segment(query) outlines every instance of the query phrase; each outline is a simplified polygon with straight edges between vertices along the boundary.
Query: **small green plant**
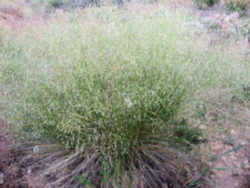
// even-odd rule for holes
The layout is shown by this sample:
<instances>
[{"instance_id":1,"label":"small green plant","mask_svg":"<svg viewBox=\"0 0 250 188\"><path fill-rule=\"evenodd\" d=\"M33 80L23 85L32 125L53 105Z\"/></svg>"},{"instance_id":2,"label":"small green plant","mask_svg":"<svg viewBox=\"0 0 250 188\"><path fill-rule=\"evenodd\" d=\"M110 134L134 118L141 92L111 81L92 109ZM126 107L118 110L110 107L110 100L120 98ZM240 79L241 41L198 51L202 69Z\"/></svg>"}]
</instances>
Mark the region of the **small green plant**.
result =
<instances>
[{"instance_id":1,"label":"small green plant","mask_svg":"<svg viewBox=\"0 0 250 188\"><path fill-rule=\"evenodd\" d=\"M238 12L240 16L244 16L246 12L247 8L247 5L245 1L243 0L233 1L231 0L227 2L226 5L226 9L230 12Z\"/></svg>"},{"instance_id":2,"label":"small green plant","mask_svg":"<svg viewBox=\"0 0 250 188\"><path fill-rule=\"evenodd\" d=\"M250 86L248 85L244 85L243 88L242 94L245 100L246 99L248 101L250 101Z\"/></svg>"},{"instance_id":3,"label":"small green plant","mask_svg":"<svg viewBox=\"0 0 250 188\"><path fill-rule=\"evenodd\" d=\"M198 128L189 126L184 118L181 122L178 122L174 129L174 136L176 136L172 139L177 143L187 146L191 144L197 144L203 141L205 139L203 139L201 130Z\"/></svg>"},{"instance_id":4,"label":"small green plant","mask_svg":"<svg viewBox=\"0 0 250 188\"><path fill-rule=\"evenodd\" d=\"M211 23L207 23L209 24L207 25L209 30L217 31L221 31L222 27L221 29L221 25L215 22L209 22Z\"/></svg>"},{"instance_id":5,"label":"small green plant","mask_svg":"<svg viewBox=\"0 0 250 188\"><path fill-rule=\"evenodd\" d=\"M213 6L220 1L218 0L193 0L193 1L196 5L198 8L202 9Z\"/></svg>"},{"instance_id":6,"label":"small green plant","mask_svg":"<svg viewBox=\"0 0 250 188\"><path fill-rule=\"evenodd\" d=\"M223 141L224 144L233 146L235 144L235 140L230 136L228 136L224 138Z\"/></svg>"},{"instance_id":7,"label":"small green plant","mask_svg":"<svg viewBox=\"0 0 250 188\"><path fill-rule=\"evenodd\" d=\"M197 104L196 107L196 115L199 119L204 120L206 119L207 108L206 105L202 104Z\"/></svg>"},{"instance_id":8,"label":"small green plant","mask_svg":"<svg viewBox=\"0 0 250 188\"><path fill-rule=\"evenodd\" d=\"M77 181L80 185L84 185L89 187L93 186L93 182L92 184L91 180L86 179L85 177L79 174L80 175L75 176L75 181Z\"/></svg>"}]
</instances>

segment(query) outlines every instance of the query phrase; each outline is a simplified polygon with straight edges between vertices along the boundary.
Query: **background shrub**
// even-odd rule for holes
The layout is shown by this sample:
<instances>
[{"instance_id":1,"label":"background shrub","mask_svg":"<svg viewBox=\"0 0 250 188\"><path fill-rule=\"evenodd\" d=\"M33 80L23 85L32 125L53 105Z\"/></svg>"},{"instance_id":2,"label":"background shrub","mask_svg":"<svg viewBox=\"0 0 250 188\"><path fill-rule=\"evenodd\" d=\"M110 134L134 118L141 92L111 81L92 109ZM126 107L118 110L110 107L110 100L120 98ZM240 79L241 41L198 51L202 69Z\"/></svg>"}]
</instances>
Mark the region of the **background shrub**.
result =
<instances>
[{"instance_id":1,"label":"background shrub","mask_svg":"<svg viewBox=\"0 0 250 188\"><path fill-rule=\"evenodd\" d=\"M247 7L247 2L244 0L231 0L226 2L226 7L228 11L233 12L238 12L240 16L242 16L246 13Z\"/></svg>"},{"instance_id":2,"label":"background shrub","mask_svg":"<svg viewBox=\"0 0 250 188\"><path fill-rule=\"evenodd\" d=\"M61 7L64 3L64 0L49 0L48 2L48 6L52 8L57 8Z\"/></svg>"},{"instance_id":3,"label":"background shrub","mask_svg":"<svg viewBox=\"0 0 250 188\"><path fill-rule=\"evenodd\" d=\"M220 1L218 0L193 0L193 1L197 6L198 8L202 9L208 7L210 7L214 5Z\"/></svg>"}]
</instances>

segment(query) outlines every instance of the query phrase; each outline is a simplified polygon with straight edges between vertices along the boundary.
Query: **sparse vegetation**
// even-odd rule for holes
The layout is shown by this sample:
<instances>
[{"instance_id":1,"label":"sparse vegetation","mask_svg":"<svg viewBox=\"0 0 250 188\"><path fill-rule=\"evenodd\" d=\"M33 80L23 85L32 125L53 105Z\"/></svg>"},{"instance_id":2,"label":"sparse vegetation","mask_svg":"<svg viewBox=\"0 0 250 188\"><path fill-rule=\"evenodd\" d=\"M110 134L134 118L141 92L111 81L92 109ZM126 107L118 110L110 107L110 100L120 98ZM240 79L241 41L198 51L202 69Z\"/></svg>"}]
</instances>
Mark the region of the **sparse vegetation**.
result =
<instances>
[{"instance_id":1,"label":"sparse vegetation","mask_svg":"<svg viewBox=\"0 0 250 188\"><path fill-rule=\"evenodd\" d=\"M231 1L227 1L226 6L227 10L231 12L238 12L240 15L241 16L245 15L247 8L247 2L244 0L229 0Z\"/></svg>"}]
</instances>

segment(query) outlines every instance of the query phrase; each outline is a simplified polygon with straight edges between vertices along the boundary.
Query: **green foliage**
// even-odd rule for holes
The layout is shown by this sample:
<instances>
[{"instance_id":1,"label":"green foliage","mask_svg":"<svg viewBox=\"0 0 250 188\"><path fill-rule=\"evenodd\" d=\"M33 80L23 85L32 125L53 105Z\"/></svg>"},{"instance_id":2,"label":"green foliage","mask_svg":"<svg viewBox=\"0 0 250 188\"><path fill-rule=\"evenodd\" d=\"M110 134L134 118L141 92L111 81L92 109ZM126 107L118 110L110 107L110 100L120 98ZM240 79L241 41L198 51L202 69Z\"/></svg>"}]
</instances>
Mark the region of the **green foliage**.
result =
<instances>
[{"instance_id":1,"label":"green foliage","mask_svg":"<svg viewBox=\"0 0 250 188\"><path fill-rule=\"evenodd\" d=\"M0 44L1 46L2 39L4 35L4 33L3 29L0 29Z\"/></svg>"},{"instance_id":2,"label":"green foliage","mask_svg":"<svg viewBox=\"0 0 250 188\"><path fill-rule=\"evenodd\" d=\"M64 0L49 0L48 2L48 6L52 8L58 8L62 6L64 2Z\"/></svg>"},{"instance_id":3,"label":"green foliage","mask_svg":"<svg viewBox=\"0 0 250 188\"><path fill-rule=\"evenodd\" d=\"M6 84L9 83L15 83L20 81L24 81L26 72L25 67L26 69L25 64L22 63L22 60L26 59L25 58L23 55L22 51L18 49L14 46L10 44L2 44L2 48L0 50L0 57L2 62L7 62L1 64L0 79L0 80Z\"/></svg>"},{"instance_id":4,"label":"green foliage","mask_svg":"<svg viewBox=\"0 0 250 188\"><path fill-rule=\"evenodd\" d=\"M174 133L175 137L174 140L175 142L181 144L185 146L187 145L187 146L191 144L197 144L201 142L202 140L202 134L201 129L188 126L187 122L184 120L182 120L179 125L176 125L174 129Z\"/></svg>"},{"instance_id":5,"label":"green foliage","mask_svg":"<svg viewBox=\"0 0 250 188\"><path fill-rule=\"evenodd\" d=\"M224 144L233 146L235 144L235 140L230 136L228 136L224 138L223 141Z\"/></svg>"},{"instance_id":6,"label":"green foliage","mask_svg":"<svg viewBox=\"0 0 250 188\"><path fill-rule=\"evenodd\" d=\"M85 176L79 175L78 174L75 178L75 179L79 184L89 186L93 186L92 182L84 177Z\"/></svg>"},{"instance_id":7,"label":"green foliage","mask_svg":"<svg viewBox=\"0 0 250 188\"><path fill-rule=\"evenodd\" d=\"M206 107L204 104L197 104L196 107L196 114L199 119L204 120L206 119L207 108Z\"/></svg>"},{"instance_id":8,"label":"green foliage","mask_svg":"<svg viewBox=\"0 0 250 188\"><path fill-rule=\"evenodd\" d=\"M139 148L152 144L157 140L167 145L167 140L170 135L169 124L178 112L187 94L188 83L184 78L171 64L178 60L178 56L170 53L176 53L172 40L176 39L175 25L169 27L164 17L159 17L153 21L148 17L138 17L138 25L131 21L121 24L119 15L112 18L109 11L104 13L96 12L98 19L107 20L105 24L92 28L79 25L71 19L65 23L63 33L58 32L58 24L53 25L50 29L46 30L41 38L34 37L29 33L30 43L23 45L22 39L16 40L17 51L20 55L19 62L15 61L10 57L3 75L15 75L12 71L23 73L24 71L16 68L20 63L29 70L23 80L18 79L20 84L16 87L16 91L23 94L13 97L11 108L13 112L13 117L24 130L31 130L37 135L54 139L68 147L79 151L92 150L104 158L113 169L122 169L132 163ZM162 28L154 29L160 24L166 24ZM93 11L91 19L95 16ZM118 170L115 174L120 174ZM25 62L26 58L30 60Z\"/></svg>"},{"instance_id":9,"label":"green foliage","mask_svg":"<svg viewBox=\"0 0 250 188\"><path fill-rule=\"evenodd\" d=\"M55 8L56 9L60 9L69 10L77 8L84 8L88 6L100 6L101 4L100 0L63 0L34 0L29 3L35 8L38 10L45 8L45 11L48 12L53 12Z\"/></svg>"},{"instance_id":10,"label":"green foliage","mask_svg":"<svg viewBox=\"0 0 250 188\"><path fill-rule=\"evenodd\" d=\"M202 9L213 6L214 5L220 1L218 0L193 0L193 1L196 5L198 8Z\"/></svg>"},{"instance_id":11,"label":"green foliage","mask_svg":"<svg viewBox=\"0 0 250 188\"><path fill-rule=\"evenodd\" d=\"M247 8L247 5L245 1L243 0L235 1L229 0L231 1L227 1L226 6L227 10L230 12L238 12L240 16L244 16L246 12Z\"/></svg>"},{"instance_id":12,"label":"green foliage","mask_svg":"<svg viewBox=\"0 0 250 188\"><path fill-rule=\"evenodd\" d=\"M80 62L73 65L72 70L64 75L59 75L56 80L43 82L44 78L40 81L28 82L29 87L25 88L26 94L22 111L23 125L38 132L43 136L55 138L59 140L69 147L83 149L87 147L95 148L96 151L101 152L103 156L110 157L110 161L132 159L133 151L137 148L150 141L151 137L156 137L161 132L167 130L167 123L178 111L185 95L185 90L183 86L184 80L166 65L161 65L155 66L152 62L128 63L122 61L114 65L95 65L92 63Z\"/></svg>"},{"instance_id":13,"label":"green foliage","mask_svg":"<svg viewBox=\"0 0 250 188\"><path fill-rule=\"evenodd\" d=\"M248 85L244 85L243 88L242 94L244 98L248 101L250 101L250 86Z\"/></svg>"}]
</instances>

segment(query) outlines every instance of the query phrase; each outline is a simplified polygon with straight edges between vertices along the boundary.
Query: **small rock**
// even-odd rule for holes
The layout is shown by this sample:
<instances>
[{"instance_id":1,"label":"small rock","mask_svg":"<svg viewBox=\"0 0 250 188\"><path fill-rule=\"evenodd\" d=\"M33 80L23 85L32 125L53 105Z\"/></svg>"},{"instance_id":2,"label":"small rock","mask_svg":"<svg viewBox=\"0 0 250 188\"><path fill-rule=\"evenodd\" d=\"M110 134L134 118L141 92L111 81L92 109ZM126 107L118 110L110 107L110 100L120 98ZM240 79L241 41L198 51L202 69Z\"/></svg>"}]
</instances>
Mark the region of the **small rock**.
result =
<instances>
[{"instance_id":1,"label":"small rock","mask_svg":"<svg viewBox=\"0 0 250 188\"><path fill-rule=\"evenodd\" d=\"M247 144L245 141L241 141L240 143L243 147L244 146Z\"/></svg>"},{"instance_id":2,"label":"small rock","mask_svg":"<svg viewBox=\"0 0 250 188\"><path fill-rule=\"evenodd\" d=\"M235 22L237 18L238 19L239 18L239 14L240 13L236 12L234 13L233 13L225 17L225 21L228 22Z\"/></svg>"},{"instance_id":3,"label":"small rock","mask_svg":"<svg viewBox=\"0 0 250 188\"><path fill-rule=\"evenodd\" d=\"M235 182L234 185L235 187L239 187L239 182Z\"/></svg>"},{"instance_id":4,"label":"small rock","mask_svg":"<svg viewBox=\"0 0 250 188\"><path fill-rule=\"evenodd\" d=\"M207 142L207 139L203 137L200 136L198 139L200 143L204 143Z\"/></svg>"},{"instance_id":5,"label":"small rock","mask_svg":"<svg viewBox=\"0 0 250 188\"><path fill-rule=\"evenodd\" d=\"M235 130L232 129L231 132L232 135L235 135L236 134Z\"/></svg>"},{"instance_id":6,"label":"small rock","mask_svg":"<svg viewBox=\"0 0 250 188\"><path fill-rule=\"evenodd\" d=\"M199 128L204 130L207 129L207 126L202 124L199 126Z\"/></svg>"},{"instance_id":7,"label":"small rock","mask_svg":"<svg viewBox=\"0 0 250 188\"><path fill-rule=\"evenodd\" d=\"M33 171L29 168L27 171L28 174L31 174L32 172Z\"/></svg>"},{"instance_id":8,"label":"small rock","mask_svg":"<svg viewBox=\"0 0 250 188\"><path fill-rule=\"evenodd\" d=\"M4 184L4 174L0 172L0 185L3 184Z\"/></svg>"}]
</instances>

